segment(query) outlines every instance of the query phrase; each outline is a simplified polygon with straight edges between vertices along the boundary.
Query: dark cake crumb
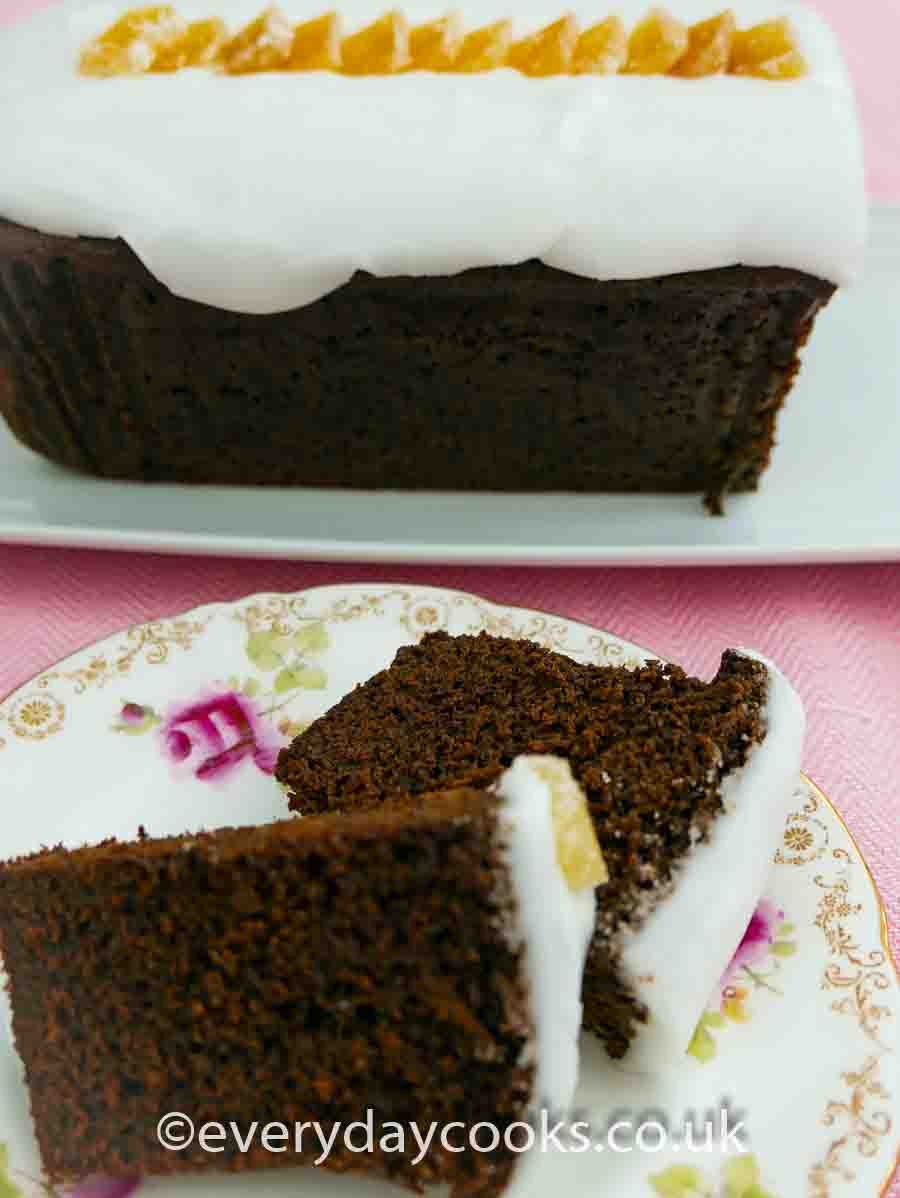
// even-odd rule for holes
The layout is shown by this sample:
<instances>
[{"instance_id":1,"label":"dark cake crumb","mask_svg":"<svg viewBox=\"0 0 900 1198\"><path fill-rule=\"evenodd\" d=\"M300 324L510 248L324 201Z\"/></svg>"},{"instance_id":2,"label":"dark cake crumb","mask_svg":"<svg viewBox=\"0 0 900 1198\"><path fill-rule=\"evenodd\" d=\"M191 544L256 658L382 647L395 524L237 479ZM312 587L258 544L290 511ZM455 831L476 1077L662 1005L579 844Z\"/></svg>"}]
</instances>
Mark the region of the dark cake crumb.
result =
<instances>
[{"instance_id":1,"label":"dark cake crumb","mask_svg":"<svg viewBox=\"0 0 900 1198\"><path fill-rule=\"evenodd\" d=\"M834 286L797 270L740 266L636 280L595 281L533 262L468 270L449 277L379 279L363 273L309 306L267 317L229 313L173 296L122 242L44 235L0 220L0 411L20 441L58 463L100 476L148 481L461 491L690 492L705 494L714 508L726 492L754 490L773 448L777 415L799 365L798 352Z\"/></svg>"},{"instance_id":2,"label":"dark cake crumb","mask_svg":"<svg viewBox=\"0 0 900 1198\"><path fill-rule=\"evenodd\" d=\"M532 1028L521 954L508 937L516 906L497 828L497 799L481 792L463 791L359 813L125 844L112 842L71 852L59 848L0 866L0 925L16 1045L24 1063L36 1132L48 1181L60 1186L96 1173L115 1176L282 1167L312 1162L322 1149L314 1137L301 1155L268 1152L257 1139L245 1154L229 1136L221 1154L205 1153L197 1142L180 1152L166 1151L156 1139L156 1124L167 1111L184 1112L195 1122L286 1123L364 1120L369 1107L378 1122L493 1122L501 1129L527 1116L535 1069L521 1057ZM411 1133L404 1153L352 1153L339 1141L323 1168L372 1172L419 1191L426 1184L449 1184L455 1196L498 1194L516 1161L511 1151L451 1153L435 1141L420 1165Z\"/></svg>"}]
</instances>

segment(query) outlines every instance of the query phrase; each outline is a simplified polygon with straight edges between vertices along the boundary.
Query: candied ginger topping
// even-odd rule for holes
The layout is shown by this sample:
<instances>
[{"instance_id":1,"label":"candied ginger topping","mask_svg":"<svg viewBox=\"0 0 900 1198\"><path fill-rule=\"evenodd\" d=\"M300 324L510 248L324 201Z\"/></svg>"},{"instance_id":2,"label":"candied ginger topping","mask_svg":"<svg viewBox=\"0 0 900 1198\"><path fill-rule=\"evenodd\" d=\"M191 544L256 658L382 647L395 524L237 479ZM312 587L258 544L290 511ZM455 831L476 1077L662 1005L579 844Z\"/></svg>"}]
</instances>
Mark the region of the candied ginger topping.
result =
<instances>
[{"instance_id":1,"label":"candied ginger topping","mask_svg":"<svg viewBox=\"0 0 900 1198\"><path fill-rule=\"evenodd\" d=\"M180 36L162 41L149 69L153 72L172 72L187 68L208 66L216 60L227 39L227 31L224 22L218 17L191 23Z\"/></svg>"},{"instance_id":2,"label":"candied ginger topping","mask_svg":"<svg viewBox=\"0 0 900 1198\"><path fill-rule=\"evenodd\" d=\"M686 52L689 44L688 31L684 24L660 8L656 8L633 30L628 45L628 57L624 68L627 73L647 75L666 74L673 69Z\"/></svg>"},{"instance_id":3,"label":"candied ginger topping","mask_svg":"<svg viewBox=\"0 0 900 1198\"><path fill-rule=\"evenodd\" d=\"M608 872L598 841L585 794L573 776L568 762L554 756L535 756L527 758L532 769L551 791L551 812L557 860L571 890L576 891L589 887L595 887L608 881Z\"/></svg>"},{"instance_id":4,"label":"candied ginger topping","mask_svg":"<svg viewBox=\"0 0 900 1198\"><path fill-rule=\"evenodd\" d=\"M129 11L81 51L79 66L82 75L98 77L175 72L185 68L208 67L236 75L276 71L330 71L350 75L390 75L414 71L474 73L507 68L532 77L567 75L669 75L687 80L727 73L773 81L796 80L809 71L789 19L779 18L739 31L730 9L688 27L663 8L653 8L629 35L620 17L612 15L582 30L569 12L543 28L514 37L512 20L504 19L467 31L458 11L410 29L403 12L393 9L345 37L335 10L293 26L279 8L272 6L238 32L229 34L223 21L214 17L187 24L168 4Z\"/></svg>"},{"instance_id":5,"label":"candied ginger topping","mask_svg":"<svg viewBox=\"0 0 900 1198\"><path fill-rule=\"evenodd\" d=\"M340 71L341 66L341 27L340 20L336 12L332 12L297 25L294 31L291 48L285 69L295 71L318 70Z\"/></svg>"},{"instance_id":6,"label":"candied ginger topping","mask_svg":"<svg viewBox=\"0 0 900 1198\"><path fill-rule=\"evenodd\" d=\"M343 74L356 75L391 75L403 69L409 64L409 26L400 11L392 10L365 28L344 39L341 48Z\"/></svg>"},{"instance_id":7,"label":"candied ginger topping","mask_svg":"<svg viewBox=\"0 0 900 1198\"><path fill-rule=\"evenodd\" d=\"M156 6L130 11L116 21L103 33L84 48L80 57L80 70L83 75L102 77L121 75L140 74L150 70L159 51L165 44L182 37L184 25L170 6Z\"/></svg>"},{"instance_id":8,"label":"candied ginger topping","mask_svg":"<svg viewBox=\"0 0 900 1198\"><path fill-rule=\"evenodd\" d=\"M790 50L782 54L763 61L746 70L737 70L735 74L747 74L757 78L773 80L789 80L803 78L807 72L807 64L798 50Z\"/></svg>"},{"instance_id":9,"label":"candied ginger topping","mask_svg":"<svg viewBox=\"0 0 900 1198\"><path fill-rule=\"evenodd\" d=\"M581 33L577 40L573 53L571 68L572 74L597 74L601 75L616 74L624 67L628 53L628 39L625 27L620 17L612 16Z\"/></svg>"},{"instance_id":10,"label":"candied ginger topping","mask_svg":"<svg viewBox=\"0 0 900 1198\"><path fill-rule=\"evenodd\" d=\"M409 38L410 70L451 71L463 41L464 31L461 15L456 11L440 19L417 26L411 30Z\"/></svg>"},{"instance_id":11,"label":"candied ginger topping","mask_svg":"<svg viewBox=\"0 0 900 1198\"><path fill-rule=\"evenodd\" d=\"M727 10L717 16L693 25L688 31L688 48L675 67L673 73L681 77L694 78L724 73L728 70L736 28L735 16L731 10Z\"/></svg>"},{"instance_id":12,"label":"candied ginger topping","mask_svg":"<svg viewBox=\"0 0 900 1198\"><path fill-rule=\"evenodd\" d=\"M488 71L500 68L504 65L512 42L512 21L502 20L469 33L464 39L452 69L456 72L473 73Z\"/></svg>"},{"instance_id":13,"label":"candied ginger topping","mask_svg":"<svg viewBox=\"0 0 900 1198\"><path fill-rule=\"evenodd\" d=\"M225 44L220 54L220 61L225 71L231 74L246 74L283 69L286 65L293 41L293 29L279 9L270 7Z\"/></svg>"},{"instance_id":14,"label":"candied ginger topping","mask_svg":"<svg viewBox=\"0 0 900 1198\"><path fill-rule=\"evenodd\" d=\"M567 14L557 21L536 33L517 41L510 47L505 64L527 75L538 77L567 74L571 71L572 58L579 36L578 25L573 15Z\"/></svg>"},{"instance_id":15,"label":"candied ginger topping","mask_svg":"<svg viewBox=\"0 0 900 1198\"><path fill-rule=\"evenodd\" d=\"M806 65L798 49L794 29L789 19L783 17L772 21L759 24L745 31L738 32L734 35L729 69L732 73L776 80L798 78L806 73Z\"/></svg>"}]
</instances>

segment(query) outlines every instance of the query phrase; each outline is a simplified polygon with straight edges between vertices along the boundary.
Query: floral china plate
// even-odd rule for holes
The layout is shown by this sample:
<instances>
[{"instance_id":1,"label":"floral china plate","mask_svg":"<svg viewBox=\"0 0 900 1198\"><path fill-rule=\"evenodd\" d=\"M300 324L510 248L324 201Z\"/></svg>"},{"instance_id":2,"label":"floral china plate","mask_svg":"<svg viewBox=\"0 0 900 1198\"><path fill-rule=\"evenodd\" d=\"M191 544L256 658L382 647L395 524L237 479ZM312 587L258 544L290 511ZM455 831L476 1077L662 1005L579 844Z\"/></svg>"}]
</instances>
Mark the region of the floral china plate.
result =
<instances>
[{"instance_id":1,"label":"floral china plate","mask_svg":"<svg viewBox=\"0 0 900 1198\"><path fill-rule=\"evenodd\" d=\"M551 1192L586 1198L875 1198L886 1192L900 1142L900 1073L897 1062L900 981L889 953L884 915L874 882L850 834L823 793L800 777L766 895L701 1019L681 1067L656 1077L634 1075L610 1064L595 1043L584 1037L578 1108L592 1128L587 1152L572 1143L532 1155L516 1186L522 1198L543 1198ZM435 629L526 637L587 663L637 663L648 653L605 632L557 617L495 604L468 594L431 588L344 585L214 605L129 630L81 651L31 681L0 704L0 796L4 813L1 855L5 859L51 844L76 845L109 837L133 838L141 825L152 835L269 821L286 816L286 801L270 775L278 748L362 680L389 663L399 647ZM241 1194L391 1197L389 1186L307 1168L114 1185L95 1183L80 1193L121 1198L136 1187L140 1195ZM34 1198L45 1194L18 1060L6 1035L0 1045L0 1198ZM701 1136L688 1151L678 1128L724 1111L740 1135L737 1159ZM638 1145L632 1131L651 1122L658 1127ZM616 1120L629 1130L609 1143L605 1133Z\"/></svg>"}]
</instances>

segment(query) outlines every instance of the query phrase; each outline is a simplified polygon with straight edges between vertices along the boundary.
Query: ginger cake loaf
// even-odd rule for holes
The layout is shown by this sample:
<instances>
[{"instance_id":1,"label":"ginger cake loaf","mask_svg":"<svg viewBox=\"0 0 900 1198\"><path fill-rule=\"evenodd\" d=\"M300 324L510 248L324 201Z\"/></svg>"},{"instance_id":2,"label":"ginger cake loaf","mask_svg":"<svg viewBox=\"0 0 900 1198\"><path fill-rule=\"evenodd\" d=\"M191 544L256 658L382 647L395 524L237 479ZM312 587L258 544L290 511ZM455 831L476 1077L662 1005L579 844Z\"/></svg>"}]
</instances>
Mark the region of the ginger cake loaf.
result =
<instances>
[{"instance_id":1,"label":"ginger cake loaf","mask_svg":"<svg viewBox=\"0 0 900 1198\"><path fill-rule=\"evenodd\" d=\"M823 304L858 273L866 234L865 190L853 95L835 40L820 19L803 7L744 0L726 13L694 0L647 12L642 2L564 12L545 0L524 0L510 9L482 0L460 16L416 0L386 14L366 0L349 0L330 14L302 0L263 12L248 0L188 1L131 10L70 0L0 35L0 411L20 442L55 462L102 477L148 481L422 490L697 492L716 510L727 492L755 489L773 451L777 416L799 368L799 353Z\"/></svg>"}]
</instances>

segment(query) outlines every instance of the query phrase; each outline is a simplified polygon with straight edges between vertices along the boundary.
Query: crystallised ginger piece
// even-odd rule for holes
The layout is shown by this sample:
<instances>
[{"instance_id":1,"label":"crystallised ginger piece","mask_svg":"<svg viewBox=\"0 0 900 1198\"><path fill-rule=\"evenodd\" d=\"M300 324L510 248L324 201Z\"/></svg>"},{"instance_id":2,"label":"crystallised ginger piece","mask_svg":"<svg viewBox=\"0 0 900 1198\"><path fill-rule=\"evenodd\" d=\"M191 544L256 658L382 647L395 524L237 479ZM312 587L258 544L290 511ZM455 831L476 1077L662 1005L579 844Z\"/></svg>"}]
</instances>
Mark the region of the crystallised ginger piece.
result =
<instances>
[{"instance_id":1,"label":"crystallised ginger piece","mask_svg":"<svg viewBox=\"0 0 900 1198\"><path fill-rule=\"evenodd\" d=\"M687 52L676 65L672 73L680 77L691 78L705 77L722 73L728 70L736 27L735 15L732 10L726 10L719 15L694 25L688 30L689 44Z\"/></svg>"},{"instance_id":2,"label":"crystallised ginger piece","mask_svg":"<svg viewBox=\"0 0 900 1198\"><path fill-rule=\"evenodd\" d=\"M806 62L798 48L794 28L789 19L782 17L736 33L733 40L729 70L733 74L759 77L769 79L795 79L804 76L808 70Z\"/></svg>"},{"instance_id":3,"label":"crystallised ginger piece","mask_svg":"<svg viewBox=\"0 0 900 1198\"><path fill-rule=\"evenodd\" d=\"M461 73L476 73L494 70L504 66L512 41L512 21L503 20L475 30L465 37L454 64L453 71Z\"/></svg>"},{"instance_id":4,"label":"crystallised ginger piece","mask_svg":"<svg viewBox=\"0 0 900 1198\"><path fill-rule=\"evenodd\" d=\"M452 71L463 40L464 33L461 15L456 10L437 20L420 25L411 30L409 38L409 51L410 55L409 70L442 71Z\"/></svg>"},{"instance_id":5,"label":"crystallised ginger piece","mask_svg":"<svg viewBox=\"0 0 900 1198\"><path fill-rule=\"evenodd\" d=\"M291 48L293 39L293 29L284 14L276 7L270 7L228 41L222 48L218 60L227 74L245 74L284 69Z\"/></svg>"},{"instance_id":6,"label":"crystallised ginger piece","mask_svg":"<svg viewBox=\"0 0 900 1198\"><path fill-rule=\"evenodd\" d=\"M645 75L668 74L688 50L689 40L687 27L663 9L654 7L643 21L636 26L631 35L628 46L628 58L624 69L626 73Z\"/></svg>"},{"instance_id":7,"label":"crystallised ginger piece","mask_svg":"<svg viewBox=\"0 0 900 1198\"><path fill-rule=\"evenodd\" d=\"M537 777L548 786L551 796L551 816L557 860L569 886L574 891L600 885L608 881L608 872L598 841L584 792L574 778L567 761L551 756L535 756L526 758Z\"/></svg>"},{"instance_id":8,"label":"crystallised ginger piece","mask_svg":"<svg viewBox=\"0 0 900 1198\"><path fill-rule=\"evenodd\" d=\"M578 24L573 14L566 14L561 18L541 30L514 43L508 52L506 65L532 77L545 77L570 73L573 55L578 39Z\"/></svg>"},{"instance_id":9,"label":"crystallised ginger piece","mask_svg":"<svg viewBox=\"0 0 900 1198\"><path fill-rule=\"evenodd\" d=\"M165 5L132 10L125 14L85 47L80 55L79 70L85 76L108 77L144 73L150 68L159 46L181 35L185 27L172 7Z\"/></svg>"},{"instance_id":10,"label":"crystallised ginger piece","mask_svg":"<svg viewBox=\"0 0 900 1198\"><path fill-rule=\"evenodd\" d=\"M186 68L207 66L216 60L227 39L227 32L224 22L217 17L191 23L184 32L159 46L150 68L153 73L174 72Z\"/></svg>"},{"instance_id":11,"label":"crystallised ginger piece","mask_svg":"<svg viewBox=\"0 0 900 1198\"><path fill-rule=\"evenodd\" d=\"M585 74L610 75L618 73L626 63L628 51L628 40L625 27L620 17L612 16L584 31L577 40L572 57L571 73L576 75Z\"/></svg>"},{"instance_id":12,"label":"crystallised ginger piece","mask_svg":"<svg viewBox=\"0 0 900 1198\"><path fill-rule=\"evenodd\" d=\"M403 15L398 10L392 10L367 27L344 39L341 46L342 72L348 75L391 75L403 70L409 64L409 27Z\"/></svg>"},{"instance_id":13,"label":"crystallised ginger piece","mask_svg":"<svg viewBox=\"0 0 900 1198\"><path fill-rule=\"evenodd\" d=\"M322 70L339 71L341 67L341 29L340 20L336 12L332 11L322 16L297 25L294 30L292 43L285 69L291 71L301 71Z\"/></svg>"},{"instance_id":14,"label":"crystallised ginger piece","mask_svg":"<svg viewBox=\"0 0 900 1198\"><path fill-rule=\"evenodd\" d=\"M808 72L808 66L804 57L798 50L793 50L781 55L758 64L752 69L747 71L739 70L734 73L739 75L748 74L758 78L776 81L793 80L805 77Z\"/></svg>"}]
</instances>

